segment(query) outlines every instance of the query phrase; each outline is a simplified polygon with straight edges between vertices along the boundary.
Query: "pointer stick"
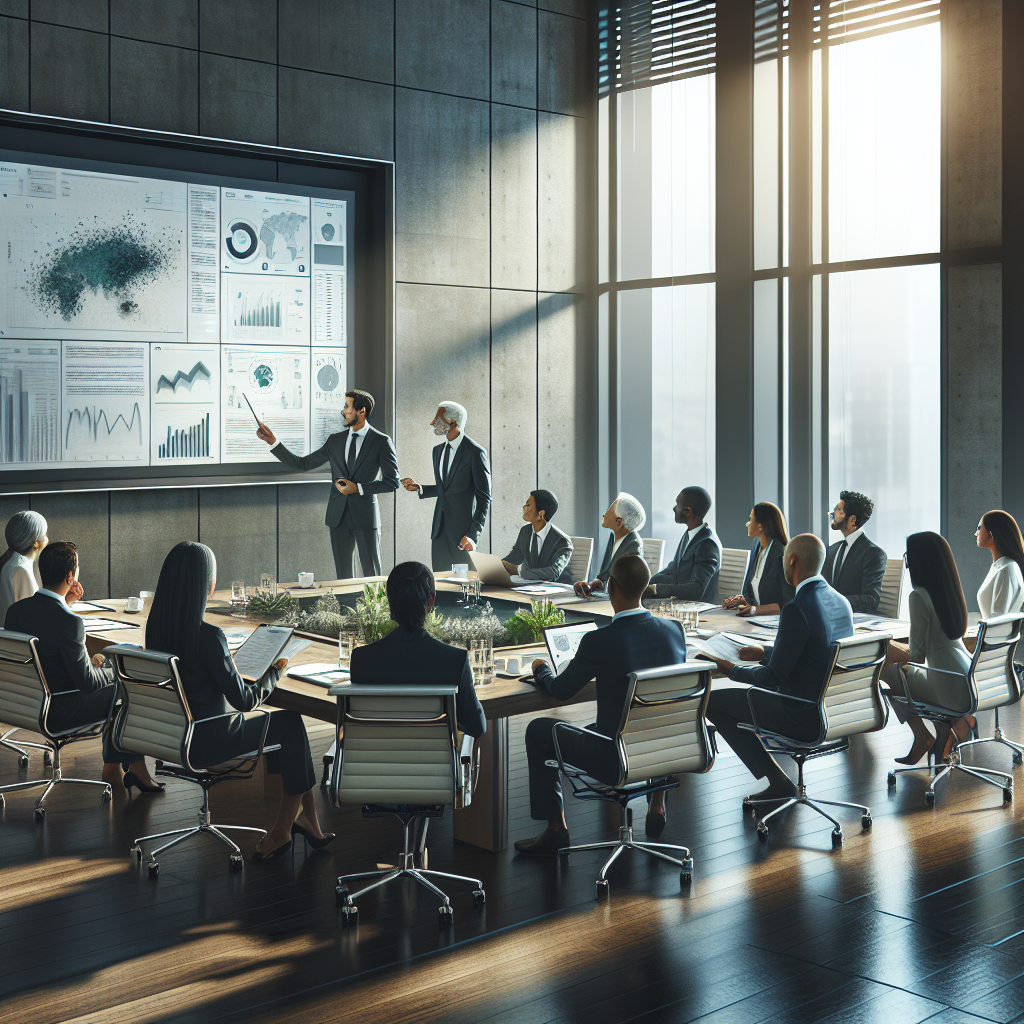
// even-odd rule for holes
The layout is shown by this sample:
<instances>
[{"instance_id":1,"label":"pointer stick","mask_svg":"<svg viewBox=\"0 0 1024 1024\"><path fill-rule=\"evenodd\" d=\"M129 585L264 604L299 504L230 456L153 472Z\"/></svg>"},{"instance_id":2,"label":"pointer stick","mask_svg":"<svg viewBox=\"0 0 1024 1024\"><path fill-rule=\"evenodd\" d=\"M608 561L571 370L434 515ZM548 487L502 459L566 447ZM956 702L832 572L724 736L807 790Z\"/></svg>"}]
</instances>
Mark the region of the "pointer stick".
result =
<instances>
[{"instance_id":1,"label":"pointer stick","mask_svg":"<svg viewBox=\"0 0 1024 1024\"><path fill-rule=\"evenodd\" d=\"M261 422L257 416L246 395L243 392L243 397L248 405L253 416L256 421L258 426L262 426Z\"/></svg>"}]
</instances>

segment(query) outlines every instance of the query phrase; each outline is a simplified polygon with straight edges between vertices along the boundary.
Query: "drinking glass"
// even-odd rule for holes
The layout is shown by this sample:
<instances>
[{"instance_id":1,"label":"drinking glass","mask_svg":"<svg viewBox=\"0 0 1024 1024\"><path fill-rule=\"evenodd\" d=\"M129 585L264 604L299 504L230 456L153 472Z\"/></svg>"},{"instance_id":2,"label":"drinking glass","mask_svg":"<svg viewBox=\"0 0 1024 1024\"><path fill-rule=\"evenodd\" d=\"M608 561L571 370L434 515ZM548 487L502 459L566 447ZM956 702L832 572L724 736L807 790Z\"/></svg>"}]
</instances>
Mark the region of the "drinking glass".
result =
<instances>
[{"instance_id":1,"label":"drinking glass","mask_svg":"<svg viewBox=\"0 0 1024 1024\"><path fill-rule=\"evenodd\" d=\"M259 587L261 592L265 595L271 597L275 597L277 593L277 582L274 576L269 573L262 573L260 579L260 583Z\"/></svg>"},{"instance_id":2,"label":"drinking glass","mask_svg":"<svg viewBox=\"0 0 1024 1024\"><path fill-rule=\"evenodd\" d=\"M231 581L231 596L230 603L233 608L239 608L245 605L246 599L246 586L243 580Z\"/></svg>"},{"instance_id":3,"label":"drinking glass","mask_svg":"<svg viewBox=\"0 0 1024 1024\"><path fill-rule=\"evenodd\" d=\"M699 624L699 606L693 602L685 602L678 606L680 619L685 633L695 632Z\"/></svg>"},{"instance_id":4,"label":"drinking glass","mask_svg":"<svg viewBox=\"0 0 1024 1024\"><path fill-rule=\"evenodd\" d=\"M491 682L493 677L494 665L493 643L491 639L478 639L470 641L469 653L471 668L473 673L475 685L483 685Z\"/></svg>"},{"instance_id":5,"label":"drinking glass","mask_svg":"<svg viewBox=\"0 0 1024 1024\"><path fill-rule=\"evenodd\" d=\"M348 670L350 669L352 653L356 645L356 639L354 635L350 633L340 633L338 640L338 665L339 669Z\"/></svg>"}]
</instances>

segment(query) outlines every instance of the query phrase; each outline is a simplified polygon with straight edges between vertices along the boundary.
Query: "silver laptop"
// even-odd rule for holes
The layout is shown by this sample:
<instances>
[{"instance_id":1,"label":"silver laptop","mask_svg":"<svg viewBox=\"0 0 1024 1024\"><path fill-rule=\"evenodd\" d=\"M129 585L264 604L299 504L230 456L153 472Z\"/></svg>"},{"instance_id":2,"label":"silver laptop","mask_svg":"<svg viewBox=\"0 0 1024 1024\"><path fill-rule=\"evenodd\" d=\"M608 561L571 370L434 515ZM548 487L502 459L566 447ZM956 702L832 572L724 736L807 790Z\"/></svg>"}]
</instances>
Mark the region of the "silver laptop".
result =
<instances>
[{"instance_id":1,"label":"silver laptop","mask_svg":"<svg viewBox=\"0 0 1024 1024\"><path fill-rule=\"evenodd\" d=\"M598 627L596 621L589 621L545 627L544 638L553 674L558 675L575 656L583 636Z\"/></svg>"},{"instance_id":2,"label":"silver laptop","mask_svg":"<svg viewBox=\"0 0 1024 1024\"><path fill-rule=\"evenodd\" d=\"M481 581L485 584L509 588L513 585L511 577L502 560L497 556L476 551L471 551L469 555L471 565L476 570Z\"/></svg>"}]
</instances>

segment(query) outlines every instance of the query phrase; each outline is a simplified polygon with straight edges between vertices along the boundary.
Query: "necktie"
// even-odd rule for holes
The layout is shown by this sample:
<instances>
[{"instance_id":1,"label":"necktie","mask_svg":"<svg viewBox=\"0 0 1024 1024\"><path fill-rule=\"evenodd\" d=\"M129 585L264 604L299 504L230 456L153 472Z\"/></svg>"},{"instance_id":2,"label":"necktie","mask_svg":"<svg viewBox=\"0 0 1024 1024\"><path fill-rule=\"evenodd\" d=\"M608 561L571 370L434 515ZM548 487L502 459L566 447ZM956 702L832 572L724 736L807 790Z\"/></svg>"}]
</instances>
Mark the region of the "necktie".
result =
<instances>
[{"instance_id":1,"label":"necktie","mask_svg":"<svg viewBox=\"0 0 1024 1024\"><path fill-rule=\"evenodd\" d=\"M446 482L447 478L451 451L451 447L450 443L446 443L441 472L441 476L442 482Z\"/></svg>"},{"instance_id":2,"label":"necktie","mask_svg":"<svg viewBox=\"0 0 1024 1024\"><path fill-rule=\"evenodd\" d=\"M539 559L538 542L537 532L534 530L531 541L531 563L533 567L536 567Z\"/></svg>"},{"instance_id":3,"label":"necktie","mask_svg":"<svg viewBox=\"0 0 1024 1024\"><path fill-rule=\"evenodd\" d=\"M834 587L838 581L845 555L849 546L845 541L837 554L832 574L832 582Z\"/></svg>"},{"instance_id":4,"label":"necktie","mask_svg":"<svg viewBox=\"0 0 1024 1024\"><path fill-rule=\"evenodd\" d=\"M349 443L347 448L346 457L346 470L351 474L354 466L354 462L356 454L357 438L357 433L350 431Z\"/></svg>"}]
</instances>

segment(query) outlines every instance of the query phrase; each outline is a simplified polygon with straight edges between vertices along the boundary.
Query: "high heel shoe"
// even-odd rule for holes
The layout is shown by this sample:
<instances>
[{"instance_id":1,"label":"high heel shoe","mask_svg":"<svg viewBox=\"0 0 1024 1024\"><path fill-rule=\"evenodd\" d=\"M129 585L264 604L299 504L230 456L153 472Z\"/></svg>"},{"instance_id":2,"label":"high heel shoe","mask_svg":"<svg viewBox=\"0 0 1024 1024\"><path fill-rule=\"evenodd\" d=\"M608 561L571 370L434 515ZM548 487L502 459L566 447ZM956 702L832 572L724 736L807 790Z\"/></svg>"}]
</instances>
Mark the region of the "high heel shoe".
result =
<instances>
[{"instance_id":1,"label":"high heel shoe","mask_svg":"<svg viewBox=\"0 0 1024 1024\"><path fill-rule=\"evenodd\" d=\"M307 847L312 847L314 850L323 848L330 844L337 835L334 833L328 833L321 837L317 837L302 826L297 823L293 823L291 827L291 834L293 841L298 834L302 836Z\"/></svg>"},{"instance_id":2,"label":"high heel shoe","mask_svg":"<svg viewBox=\"0 0 1024 1024\"><path fill-rule=\"evenodd\" d=\"M964 717L970 731L970 735L972 739L976 740L980 739L980 733L976 717L972 715Z\"/></svg>"},{"instance_id":3,"label":"high heel shoe","mask_svg":"<svg viewBox=\"0 0 1024 1024\"><path fill-rule=\"evenodd\" d=\"M156 783L151 786L144 785L137 775L133 771L129 771L124 774L123 783L130 796L132 788L135 787L139 789L140 793L153 793L162 792L165 788L165 783Z\"/></svg>"},{"instance_id":4,"label":"high heel shoe","mask_svg":"<svg viewBox=\"0 0 1024 1024\"><path fill-rule=\"evenodd\" d=\"M916 765L927 755L930 763L932 753L935 747L935 741L930 745L923 748L920 753L914 753L919 749L916 740L910 751L905 757L899 758L894 758L895 762L902 765L911 766Z\"/></svg>"},{"instance_id":5,"label":"high heel shoe","mask_svg":"<svg viewBox=\"0 0 1024 1024\"><path fill-rule=\"evenodd\" d=\"M254 864L275 862L280 859L292 849L293 844L290 840L270 853L264 854L260 849L256 849L251 859Z\"/></svg>"}]
</instances>

